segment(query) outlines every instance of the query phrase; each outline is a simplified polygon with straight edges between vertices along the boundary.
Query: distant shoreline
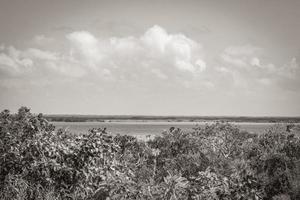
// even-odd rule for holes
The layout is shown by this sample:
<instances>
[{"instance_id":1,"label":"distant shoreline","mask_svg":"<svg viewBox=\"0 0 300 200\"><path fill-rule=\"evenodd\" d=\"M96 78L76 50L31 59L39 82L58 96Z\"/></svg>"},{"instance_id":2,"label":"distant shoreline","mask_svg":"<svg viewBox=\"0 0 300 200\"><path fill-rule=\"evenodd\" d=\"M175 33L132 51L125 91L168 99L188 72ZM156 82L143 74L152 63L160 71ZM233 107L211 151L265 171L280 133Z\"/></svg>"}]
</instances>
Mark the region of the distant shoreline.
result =
<instances>
[{"instance_id":1,"label":"distant shoreline","mask_svg":"<svg viewBox=\"0 0 300 200\"><path fill-rule=\"evenodd\" d=\"M195 123L199 122L203 123L208 122L220 121L225 122L240 122L263 123L300 123L300 117L236 117L202 116L124 116L92 115L45 115L46 119L52 122L195 122Z\"/></svg>"}]
</instances>

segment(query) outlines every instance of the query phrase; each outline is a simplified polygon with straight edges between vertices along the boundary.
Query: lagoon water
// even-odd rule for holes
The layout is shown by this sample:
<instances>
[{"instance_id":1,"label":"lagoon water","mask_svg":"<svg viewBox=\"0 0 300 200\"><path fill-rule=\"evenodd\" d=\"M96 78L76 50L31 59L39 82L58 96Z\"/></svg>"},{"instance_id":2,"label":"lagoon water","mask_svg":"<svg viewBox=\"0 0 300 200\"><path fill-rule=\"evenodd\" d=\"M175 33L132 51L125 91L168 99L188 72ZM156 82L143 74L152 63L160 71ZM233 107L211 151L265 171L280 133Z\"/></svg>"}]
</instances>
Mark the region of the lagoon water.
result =
<instances>
[{"instance_id":1,"label":"lagoon water","mask_svg":"<svg viewBox=\"0 0 300 200\"><path fill-rule=\"evenodd\" d=\"M179 128L183 130L190 131L197 126L204 126L208 123L213 123L211 122L168 122L164 121L160 122L154 121L117 121L115 122L51 122L58 128L68 129L67 130L73 133L86 133L89 129L96 128L106 128L107 132L114 134L142 136L151 135L156 135L160 134L164 131L168 130L171 127ZM263 133L268 129L275 126L278 128L283 129L285 128L284 124L272 123L252 123L240 122L238 123L232 123L241 129L253 133Z\"/></svg>"}]
</instances>

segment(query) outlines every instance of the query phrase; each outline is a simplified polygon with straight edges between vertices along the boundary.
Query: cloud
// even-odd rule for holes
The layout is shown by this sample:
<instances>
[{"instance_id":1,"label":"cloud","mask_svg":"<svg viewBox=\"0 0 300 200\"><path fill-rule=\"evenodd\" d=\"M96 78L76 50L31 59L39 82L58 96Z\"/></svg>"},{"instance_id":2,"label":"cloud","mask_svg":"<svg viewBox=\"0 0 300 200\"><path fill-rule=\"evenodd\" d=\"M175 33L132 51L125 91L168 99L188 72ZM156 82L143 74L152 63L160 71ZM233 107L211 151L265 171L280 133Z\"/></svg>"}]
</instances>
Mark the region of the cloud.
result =
<instances>
[{"instance_id":1,"label":"cloud","mask_svg":"<svg viewBox=\"0 0 300 200\"><path fill-rule=\"evenodd\" d=\"M169 64L175 66L178 70L194 73L204 71L206 67L205 63L202 59L203 56L201 52L202 46L198 43L182 34L169 34L162 28L156 25L151 28L141 37L141 41L142 45L150 54L153 59L166 59Z\"/></svg>"},{"instance_id":2,"label":"cloud","mask_svg":"<svg viewBox=\"0 0 300 200\"><path fill-rule=\"evenodd\" d=\"M257 57L253 57L250 62L251 65L253 66L257 66L257 67L261 66L260 61Z\"/></svg>"},{"instance_id":3,"label":"cloud","mask_svg":"<svg viewBox=\"0 0 300 200\"><path fill-rule=\"evenodd\" d=\"M275 84L287 85L286 83L296 80L299 73L299 67L296 58L292 58L287 64L280 66L266 61L263 49L249 44L238 46L230 46L224 49L218 57L217 62L211 60L207 60L204 54L205 50L199 42L192 39L181 33L169 33L162 27L155 25L147 30L139 36L115 37L99 37L87 31L76 31L66 34L62 45L63 49L50 50L44 47L33 47L22 49L18 49L12 46L0 45L0 69L3 74L16 77L33 77L37 82L43 78L50 80L44 82L51 83L51 79L78 80L82 80L94 82L97 84L106 82L129 83L136 85L143 83L148 85L154 82L162 83L168 80L169 85L179 85L190 88L215 88L226 83L229 86L245 88L253 87L257 84L268 86ZM41 41L46 40L46 36L41 35L35 39Z\"/></svg>"},{"instance_id":4,"label":"cloud","mask_svg":"<svg viewBox=\"0 0 300 200\"><path fill-rule=\"evenodd\" d=\"M74 57L79 57L79 59L83 59L88 65L89 67L96 68L96 65L101 61L102 57L102 55L100 49L100 45L98 39L90 33L86 31L78 31L67 35L66 38L71 42L73 50L72 48L71 50L72 54L75 54Z\"/></svg>"},{"instance_id":5,"label":"cloud","mask_svg":"<svg viewBox=\"0 0 300 200\"><path fill-rule=\"evenodd\" d=\"M227 55L234 56L243 56L247 55L250 56L259 53L262 49L258 47L248 44L244 45L238 46L233 46L227 47L224 51Z\"/></svg>"},{"instance_id":6,"label":"cloud","mask_svg":"<svg viewBox=\"0 0 300 200\"><path fill-rule=\"evenodd\" d=\"M175 64L177 68L183 71L187 71L194 72L195 70L195 66L190 63L183 60L178 59L178 60L175 61Z\"/></svg>"},{"instance_id":7,"label":"cloud","mask_svg":"<svg viewBox=\"0 0 300 200\"><path fill-rule=\"evenodd\" d=\"M50 81L51 77L81 78L86 77L99 81L125 81L141 82L150 81L154 79L158 81L169 80L174 82L181 83L183 79L190 79L191 75L196 77L205 72L207 67L203 53L202 45L181 33L169 33L162 27L155 25L147 30L140 36L117 37L101 38L87 31L74 31L65 35L65 39L61 45L65 48L58 48L55 40L44 35L38 35L34 37L33 42L34 47L22 49L18 49L12 46L1 45L0 52L0 70L4 73L14 76L24 76L34 77L39 81L41 75L46 74ZM47 50L47 45L56 48L51 50ZM36 48L36 44L41 45ZM194 81L199 81L195 77Z\"/></svg>"},{"instance_id":8,"label":"cloud","mask_svg":"<svg viewBox=\"0 0 300 200\"><path fill-rule=\"evenodd\" d=\"M152 71L151 72L157 76L159 78L164 80L168 79L168 76L166 75L162 72L161 71L160 69L154 68L150 70Z\"/></svg>"},{"instance_id":9,"label":"cloud","mask_svg":"<svg viewBox=\"0 0 300 200\"><path fill-rule=\"evenodd\" d=\"M268 78L260 78L262 79L258 79L258 82L264 85L267 85L268 86L272 84L272 80Z\"/></svg>"},{"instance_id":10,"label":"cloud","mask_svg":"<svg viewBox=\"0 0 300 200\"><path fill-rule=\"evenodd\" d=\"M222 65L222 70L218 70L221 71L225 72L233 71L237 71L241 72L243 71L247 71L247 75L252 75L248 73L251 72L259 72L276 74L278 71L280 67L276 66L272 63L268 62L263 62L261 58L262 57L264 57L263 53L264 53L262 48L247 44L248 45L236 46L231 46L224 49L220 56ZM226 70L223 69L226 68Z\"/></svg>"},{"instance_id":11,"label":"cloud","mask_svg":"<svg viewBox=\"0 0 300 200\"><path fill-rule=\"evenodd\" d=\"M30 48L23 50L19 50L12 46L7 47L5 45L0 54L0 73L6 74L3 78L8 79L9 77L32 78L36 79L37 82L46 77L47 75L49 79L53 79L60 78L56 75L62 75L68 77L80 77L86 73L79 64L74 61L71 57L61 55L57 53L34 48Z\"/></svg>"},{"instance_id":12,"label":"cloud","mask_svg":"<svg viewBox=\"0 0 300 200\"><path fill-rule=\"evenodd\" d=\"M235 86L245 88L243 89L248 89L252 87L269 86L280 88L280 87L287 88L291 89L290 85L295 85L299 83L298 78L300 73L300 69L298 64L296 58L293 58L285 64L283 65L278 64L276 65L270 62L266 61L265 57L265 53L262 48L256 47L252 45L243 45L241 46L232 46L225 48L223 52L220 55L220 67L215 68L217 71L222 73L229 77L232 77ZM294 86L293 89L297 89Z\"/></svg>"},{"instance_id":13,"label":"cloud","mask_svg":"<svg viewBox=\"0 0 300 200\"><path fill-rule=\"evenodd\" d=\"M278 70L278 73L283 76L290 78L297 78L299 74L300 70L299 65L295 57L293 58L286 64Z\"/></svg>"},{"instance_id":14,"label":"cloud","mask_svg":"<svg viewBox=\"0 0 300 200\"><path fill-rule=\"evenodd\" d=\"M201 49L201 45L198 43L188 38L182 34L169 34L161 27L156 25L149 29L140 37L126 37L122 38L114 37L104 40L98 39L90 33L85 31L74 32L66 36L73 47L73 53L78 54L74 57L81 57L80 59L85 62L94 69L106 67L106 71L116 67L129 68L133 65L139 66L142 62L145 65L150 66L155 68L159 67L162 72L166 70L159 66L165 65L165 68L172 67L180 71L194 73L205 70L206 66L205 62L202 60Z\"/></svg>"},{"instance_id":15,"label":"cloud","mask_svg":"<svg viewBox=\"0 0 300 200\"><path fill-rule=\"evenodd\" d=\"M161 54L166 52L165 51L167 45L171 38L165 30L159 26L156 25L154 26L145 32L145 33L141 38L141 40L144 44L147 47L151 50L153 54L157 53Z\"/></svg>"},{"instance_id":16,"label":"cloud","mask_svg":"<svg viewBox=\"0 0 300 200\"><path fill-rule=\"evenodd\" d=\"M199 59L195 61L197 62L195 63L198 67L199 65L199 71L204 71L206 68L207 67L205 62L203 60Z\"/></svg>"},{"instance_id":17,"label":"cloud","mask_svg":"<svg viewBox=\"0 0 300 200\"><path fill-rule=\"evenodd\" d=\"M43 45L47 45L54 42L54 39L46 36L44 35L36 35L36 37L35 35L33 39L34 43L35 43L42 46Z\"/></svg>"},{"instance_id":18,"label":"cloud","mask_svg":"<svg viewBox=\"0 0 300 200\"><path fill-rule=\"evenodd\" d=\"M12 46L6 47L3 44L1 49L0 56L0 69L5 72L11 75L16 75L21 73L25 71L33 65L33 60L27 57L22 55L22 51L17 50L17 49Z\"/></svg>"},{"instance_id":19,"label":"cloud","mask_svg":"<svg viewBox=\"0 0 300 200\"><path fill-rule=\"evenodd\" d=\"M1 53L0 56L0 64L5 66L14 67L16 66L16 64L15 60L8 56L8 55Z\"/></svg>"},{"instance_id":20,"label":"cloud","mask_svg":"<svg viewBox=\"0 0 300 200\"><path fill-rule=\"evenodd\" d=\"M234 67L246 68L250 66L259 66L260 62L258 58L256 56L260 55L262 51L262 49L258 47L252 46L254 45L246 44L248 45L236 46L232 46L228 47L222 52L221 57L224 62Z\"/></svg>"},{"instance_id":21,"label":"cloud","mask_svg":"<svg viewBox=\"0 0 300 200\"><path fill-rule=\"evenodd\" d=\"M143 80L147 76L152 75L159 79L175 78L183 73L196 75L205 71L207 66L202 52L202 45L180 33L174 34L169 34L166 30L159 26L155 25L147 30L140 36L117 37L103 38L97 37L91 33L86 31L76 31L66 35L70 45L70 56L85 69L98 75L104 77L110 76L110 80L115 79L123 79L124 77L136 79L132 74L139 73L139 78Z\"/></svg>"},{"instance_id":22,"label":"cloud","mask_svg":"<svg viewBox=\"0 0 300 200\"><path fill-rule=\"evenodd\" d=\"M30 48L25 51L23 52L22 53L24 57L28 57L34 59L46 60L50 60L54 61L59 59L59 57L56 53L48 51L44 51L39 49L34 48Z\"/></svg>"}]
</instances>

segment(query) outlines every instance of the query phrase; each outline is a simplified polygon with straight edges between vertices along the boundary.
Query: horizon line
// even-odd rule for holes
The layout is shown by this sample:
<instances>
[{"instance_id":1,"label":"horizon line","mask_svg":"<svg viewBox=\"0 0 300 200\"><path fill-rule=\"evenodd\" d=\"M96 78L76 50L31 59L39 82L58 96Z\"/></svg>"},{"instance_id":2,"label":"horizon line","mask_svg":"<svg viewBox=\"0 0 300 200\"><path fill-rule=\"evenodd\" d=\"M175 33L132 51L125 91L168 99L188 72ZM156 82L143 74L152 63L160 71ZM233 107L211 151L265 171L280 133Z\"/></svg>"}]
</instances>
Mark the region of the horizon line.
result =
<instances>
[{"instance_id":1,"label":"horizon line","mask_svg":"<svg viewBox=\"0 0 300 200\"><path fill-rule=\"evenodd\" d=\"M138 114L47 114L41 113L45 116L51 117L58 116L67 116L69 117L74 116L93 117L165 117L163 118L172 117L191 117L195 118L199 117L208 118L252 118L300 118L300 115L296 116L288 115L245 115L152 115L142 114L144 115Z\"/></svg>"}]
</instances>

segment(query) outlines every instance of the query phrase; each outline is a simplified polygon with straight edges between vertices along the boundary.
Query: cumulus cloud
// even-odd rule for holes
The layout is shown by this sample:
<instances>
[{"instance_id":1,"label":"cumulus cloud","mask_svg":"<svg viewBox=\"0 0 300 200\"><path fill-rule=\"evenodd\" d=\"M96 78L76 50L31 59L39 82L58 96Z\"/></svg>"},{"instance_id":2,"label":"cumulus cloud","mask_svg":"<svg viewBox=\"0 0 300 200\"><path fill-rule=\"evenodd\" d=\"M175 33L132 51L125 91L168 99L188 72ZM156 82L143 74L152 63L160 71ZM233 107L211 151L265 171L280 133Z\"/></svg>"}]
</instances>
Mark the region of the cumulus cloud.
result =
<instances>
[{"instance_id":1,"label":"cumulus cloud","mask_svg":"<svg viewBox=\"0 0 300 200\"><path fill-rule=\"evenodd\" d=\"M167 65L164 67L175 67L177 70L194 73L204 71L206 67L206 63L202 60L201 49L201 45L182 34L169 34L161 27L156 25L149 29L140 37L127 37L121 38L113 37L106 40L97 39L95 36L88 32L84 31L74 32L66 36L73 47L73 53L77 53L88 65L94 68L108 67L107 71L114 66L126 68L131 67L127 65L139 65L142 63L151 63L152 67L156 67L160 65ZM164 68L159 70L164 71Z\"/></svg>"},{"instance_id":2,"label":"cumulus cloud","mask_svg":"<svg viewBox=\"0 0 300 200\"><path fill-rule=\"evenodd\" d=\"M191 76L196 77L200 74L206 71L207 67L203 53L202 45L181 33L169 33L162 27L156 25L146 30L143 35L137 36L101 38L87 31L75 31L65 35L64 47L68 47L65 49L47 50L47 44L55 42L55 40L44 35L38 35L34 37L33 43L40 45L40 48L32 47L24 49L18 49L12 46L1 45L0 52L0 70L15 76L20 76L27 73L33 76L35 74L47 74L47 76L55 76L60 75L68 77L79 78L84 76L97 77L100 81L113 80L128 80L132 79L134 81L157 78L157 80L165 80L169 79L175 81L182 82L181 80L185 75L188 80Z\"/></svg>"},{"instance_id":3,"label":"cumulus cloud","mask_svg":"<svg viewBox=\"0 0 300 200\"><path fill-rule=\"evenodd\" d=\"M81 31L77 32L74 32L66 36L69 41L71 42L72 46L71 52L74 53L74 52L77 54L72 56L79 57L82 59L87 63L89 67L96 68L97 63L102 60L102 56L98 39L90 33L86 31Z\"/></svg>"},{"instance_id":4,"label":"cumulus cloud","mask_svg":"<svg viewBox=\"0 0 300 200\"><path fill-rule=\"evenodd\" d=\"M250 45L244 45L242 46L232 46L227 48L222 52L220 56L221 60L221 66L217 67L217 71L228 74L233 78L235 85L239 86L243 86L244 88L248 88L258 83L264 86L281 85L295 85L295 80L297 83L297 78L300 72L299 66L295 57L283 65L275 64L268 62L263 59L264 55L263 49L261 48Z\"/></svg>"},{"instance_id":5,"label":"cumulus cloud","mask_svg":"<svg viewBox=\"0 0 300 200\"><path fill-rule=\"evenodd\" d=\"M145 46L152 50L151 54L152 53L165 53L165 49L170 39L170 37L166 31L162 28L161 27L156 25L157 26L154 26L145 32L145 34L141 37L141 41L145 44Z\"/></svg>"},{"instance_id":6,"label":"cumulus cloud","mask_svg":"<svg viewBox=\"0 0 300 200\"><path fill-rule=\"evenodd\" d=\"M185 71L193 73L204 71L206 67L205 63L202 59L203 55L201 55L201 45L182 34L169 34L162 28L158 26L154 26L148 30L141 38L141 42L143 47L147 50L154 59L164 59L181 71Z\"/></svg>"},{"instance_id":7,"label":"cumulus cloud","mask_svg":"<svg viewBox=\"0 0 300 200\"><path fill-rule=\"evenodd\" d=\"M181 84L189 88L194 87L216 88L218 84L231 84L247 88L250 85L256 83L264 85L271 85L276 82L281 84L283 80L287 82L295 78L299 73L299 67L296 58L292 58L287 64L280 66L266 61L263 49L249 44L238 46L230 46L224 49L218 56L218 63L209 62L204 55L205 50L200 43L192 39L181 33L169 33L162 27L155 25L147 30L139 36L117 37L102 38L87 31L75 31L65 35L63 49L49 50L44 46L19 49L12 46L0 45L0 72L14 76L22 76L28 74L31 76L41 76L46 75L50 79L57 76L62 77L86 80L91 79L99 81L130 81L136 83L158 81L156 82L165 81ZM45 43L48 38L43 35L35 37L36 42Z\"/></svg>"},{"instance_id":8,"label":"cumulus cloud","mask_svg":"<svg viewBox=\"0 0 300 200\"><path fill-rule=\"evenodd\" d=\"M124 77L125 76L132 77L132 73L149 74L156 75L157 78L162 79L169 77L175 76L181 73L188 73L196 75L206 70L206 64L203 57L202 49L202 45L180 33L176 34L169 34L166 30L159 26L156 25L146 30L144 34L138 37L128 36L130 37L113 37L104 39L98 38L89 32L85 31L78 31L70 33L66 37L71 45L70 55L79 63L83 66L88 67L97 73L104 74L108 76Z\"/></svg>"}]
</instances>

